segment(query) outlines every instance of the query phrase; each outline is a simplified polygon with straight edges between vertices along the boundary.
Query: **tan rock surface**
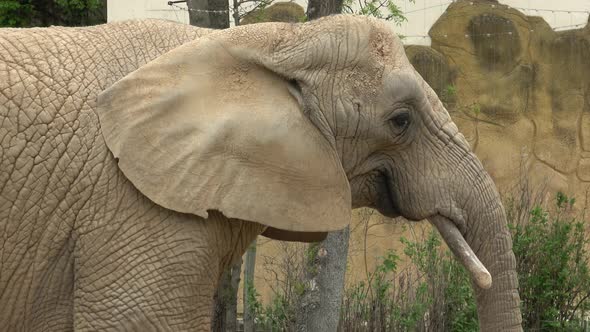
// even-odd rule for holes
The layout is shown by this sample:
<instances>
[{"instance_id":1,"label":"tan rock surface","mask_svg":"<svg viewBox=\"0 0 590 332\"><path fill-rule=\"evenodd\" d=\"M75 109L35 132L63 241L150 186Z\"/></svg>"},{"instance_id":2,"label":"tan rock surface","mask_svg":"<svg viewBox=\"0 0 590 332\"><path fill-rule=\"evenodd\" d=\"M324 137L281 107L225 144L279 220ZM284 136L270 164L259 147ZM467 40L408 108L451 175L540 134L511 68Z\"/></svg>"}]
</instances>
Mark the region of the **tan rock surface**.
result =
<instances>
[{"instance_id":1,"label":"tan rock surface","mask_svg":"<svg viewBox=\"0 0 590 332\"><path fill-rule=\"evenodd\" d=\"M431 52L448 64L441 76L450 78L444 83L440 80L430 81L429 77L437 76L430 73L424 77L433 87L447 84L457 91L452 103L447 103L451 115L501 189L505 190L516 184L521 165L534 182L547 181L550 194L558 190L583 198L590 185L587 159L590 143L590 26L580 29L555 32L541 17L530 17L513 8L488 1L457 1L450 6L429 31L432 41ZM422 72L421 57L415 57L409 45L408 55L418 71ZM444 99L445 95L437 92Z\"/></svg>"},{"instance_id":2,"label":"tan rock surface","mask_svg":"<svg viewBox=\"0 0 590 332\"><path fill-rule=\"evenodd\" d=\"M271 5L262 9L257 9L247 14L241 19L240 24L243 25L264 22L289 22L293 23L300 22L304 19L305 15L304 9L299 4L292 2L276 2Z\"/></svg>"}]
</instances>

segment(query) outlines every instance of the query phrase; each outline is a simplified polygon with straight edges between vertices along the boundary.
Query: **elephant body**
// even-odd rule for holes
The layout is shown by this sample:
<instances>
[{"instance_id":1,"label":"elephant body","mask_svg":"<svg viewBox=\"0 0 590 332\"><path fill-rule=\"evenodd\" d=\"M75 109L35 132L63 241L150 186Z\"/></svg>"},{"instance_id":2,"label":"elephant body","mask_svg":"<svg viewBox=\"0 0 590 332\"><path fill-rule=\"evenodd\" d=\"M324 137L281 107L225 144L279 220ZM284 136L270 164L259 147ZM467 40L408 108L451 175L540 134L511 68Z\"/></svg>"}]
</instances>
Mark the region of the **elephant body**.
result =
<instances>
[{"instance_id":1,"label":"elephant body","mask_svg":"<svg viewBox=\"0 0 590 332\"><path fill-rule=\"evenodd\" d=\"M126 330L209 330L212 299L222 270L259 234L278 239L313 241L350 224L351 208L370 207L389 217L402 216L415 221L427 219L436 226L451 250L472 275L482 331L522 331L514 256L502 203L493 182L433 91L408 62L400 39L380 20L358 16L337 15L301 24L263 23L215 31L155 20L121 22L86 28L1 29L0 41L0 327L9 331Z\"/></svg>"},{"instance_id":2,"label":"elephant body","mask_svg":"<svg viewBox=\"0 0 590 332\"><path fill-rule=\"evenodd\" d=\"M0 325L4 331L81 330L120 330L124 327L136 327L140 330L185 330L192 326L207 326L209 318L203 299L213 297L219 273L234 255L240 255L262 229L260 224L228 220L219 215L211 215L212 222L194 215L178 213L158 206L139 193L118 168L102 137L99 121L95 112L97 95L122 77L171 49L196 38L207 30L161 21L133 21L86 28L59 28L16 30L0 33L0 143L0 189ZM148 319L171 307L177 311L156 321Z\"/></svg>"}]
</instances>

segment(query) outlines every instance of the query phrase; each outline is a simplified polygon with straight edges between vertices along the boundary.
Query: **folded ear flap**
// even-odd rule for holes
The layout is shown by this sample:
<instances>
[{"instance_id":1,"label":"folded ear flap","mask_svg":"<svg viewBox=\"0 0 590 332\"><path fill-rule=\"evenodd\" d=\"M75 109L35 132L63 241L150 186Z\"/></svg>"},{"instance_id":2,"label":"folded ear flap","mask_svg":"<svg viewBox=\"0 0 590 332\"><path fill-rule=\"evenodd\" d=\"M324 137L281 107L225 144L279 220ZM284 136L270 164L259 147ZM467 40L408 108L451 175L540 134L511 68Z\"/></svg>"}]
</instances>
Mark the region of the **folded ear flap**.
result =
<instances>
[{"instance_id":1,"label":"folded ear flap","mask_svg":"<svg viewBox=\"0 0 590 332\"><path fill-rule=\"evenodd\" d=\"M338 156L334 149L304 114L288 80L261 64L254 63L251 51L211 40L200 40L182 46L158 58L130 74L98 96L98 114L106 144L118 161L121 170L137 189L154 202L171 210L208 217L207 210L219 210L227 217L257 222L281 230L300 232L324 232L343 228L350 223L351 206L350 189Z\"/></svg>"}]
</instances>

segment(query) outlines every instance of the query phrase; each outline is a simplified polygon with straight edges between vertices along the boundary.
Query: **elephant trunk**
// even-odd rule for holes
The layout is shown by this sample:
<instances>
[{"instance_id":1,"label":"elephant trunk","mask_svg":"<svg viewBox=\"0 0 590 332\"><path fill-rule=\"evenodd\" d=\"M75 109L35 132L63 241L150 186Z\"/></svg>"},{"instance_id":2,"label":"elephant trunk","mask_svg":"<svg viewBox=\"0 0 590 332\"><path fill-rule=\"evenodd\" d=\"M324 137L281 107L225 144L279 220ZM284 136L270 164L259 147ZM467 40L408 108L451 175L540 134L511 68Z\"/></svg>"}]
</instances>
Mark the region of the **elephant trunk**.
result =
<instances>
[{"instance_id":1,"label":"elephant trunk","mask_svg":"<svg viewBox=\"0 0 590 332\"><path fill-rule=\"evenodd\" d=\"M467 192L461 200L466 203L462 222L458 222L439 216L430 219L431 223L437 228L454 254L463 264L471 274L476 297L478 314L481 331L522 331L520 305L515 257L513 252L511 235L508 229L505 212L499 195L493 182L474 155L472 160L477 166L472 169L479 169L479 175L470 176L475 182L470 183L469 188L477 188L477 193L472 196ZM456 225L464 226L464 230L460 231Z\"/></svg>"},{"instance_id":2,"label":"elephant trunk","mask_svg":"<svg viewBox=\"0 0 590 332\"><path fill-rule=\"evenodd\" d=\"M487 290L475 286L476 299L478 307L478 314L482 331L522 331L521 321L520 300L518 290L518 280L516 272L516 260L512 248L512 238L507 226L506 215L495 187L487 175L487 190L492 192L495 198L492 202L480 199L476 208L482 212L474 211L480 219L476 224L481 226L477 229L472 229L466 240L476 249L475 253L490 272L492 279L492 286Z\"/></svg>"}]
</instances>

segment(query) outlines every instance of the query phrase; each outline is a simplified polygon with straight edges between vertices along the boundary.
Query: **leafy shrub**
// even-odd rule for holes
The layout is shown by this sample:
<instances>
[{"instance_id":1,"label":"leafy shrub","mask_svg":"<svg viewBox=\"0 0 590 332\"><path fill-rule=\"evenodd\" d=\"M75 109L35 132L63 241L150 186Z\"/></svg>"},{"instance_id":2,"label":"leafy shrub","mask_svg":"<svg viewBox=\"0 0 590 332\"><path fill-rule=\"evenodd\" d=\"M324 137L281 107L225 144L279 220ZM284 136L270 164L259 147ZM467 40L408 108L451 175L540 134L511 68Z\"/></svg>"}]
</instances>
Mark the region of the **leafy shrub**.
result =
<instances>
[{"instance_id":1,"label":"leafy shrub","mask_svg":"<svg viewBox=\"0 0 590 332\"><path fill-rule=\"evenodd\" d=\"M389 251L385 256L381 258L381 262L370 275L368 282L362 281L347 290L342 308L342 315L340 325L340 329L345 331L404 330L412 329L423 316L427 306L425 296L424 284L421 284L419 289L415 289L412 282L415 277L407 270L396 274L399 258L394 251Z\"/></svg>"},{"instance_id":2,"label":"leafy shrub","mask_svg":"<svg viewBox=\"0 0 590 332\"><path fill-rule=\"evenodd\" d=\"M0 3L0 27L20 27L43 26L57 25L72 26L82 26L106 23L106 0L2 0Z\"/></svg>"},{"instance_id":3,"label":"leafy shrub","mask_svg":"<svg viewBox=\"0 0 590 332\"><path fill-rule=\"evenodd\" d=\"M13 0L6 0L0 2L0 27L22 27L28 25L33 11L33 6L29 3L22 3L21 1Z\"/></svg>"},{"instance_id":4,"label":"leafy shrub","mask_svg":"<svg viewBox=\"0 0 590 332\"><path fill-rule=\"evenodd\" d=\"M286 297L280 293L275 293L271 301L271 303L265 306L259 301L259 295L253 286L248 287L248 301L253 305L256 329L258 331L292 331L295 318L295 314L296 304L290 303Z\"/></svg>"},{"instance_id":5,"label":"leafy shrub","mask_svg":"<svg viewBox=\"0 0 590 332\"><path fill-rule=\"evenodd\" d=\"M263 305L259 300L259 296L254 287L248 288L248 300L256 308L255 313L256 331L294 331L295 313L305 286L304 281L305 267L317 252L319 246L308 246L302 243L288 242L275 242L276 250L281 254L268 256L261 256L262 267L270 277L263 281L272 289L273 297L270 303Z\"/></svg>"},{"instance_id":6,"label":"leafy shrub","mask_svg":"<svg viewBox=\"0 0 590 332\"><path fill-rule=\"evenodd\" d=\"M431 301L429 312L428 330L447 331L476 331L478 326L477 312L469 275L448 250L442 250L440 235L433 229L424 242L412 242L402 239L406 246L405 253L410 257L412 262L425 276L425 281L428 285L429 294Z\"/></svg>"},{"instance_id":7,"label":"leafy shrub","mask_svg":"<svg viewBox=\"0 0 590 332\"><path fill-rule=\"evenodd\" d=\"M433 331L473 331L477 329L477 313L468 275L464 270L448 252L442 250L442 242L437 232L433 230L426 235L425 241L413 241L401 239L405 246L404 253L412 263L403 270L398 272L399 257L392 250L381 258L381 262L370 275L368 283L360 282L347 292L342 309L341 330L348 331Z\"/></svg>"},{"instance_id":8,"label":"leafy shrub","mask_svg":"<svg viewBox=\"0 0 590 332\"><path fill-rule=\"evenodd\" d=\"M590 260L588 249L590 239L583 222L573 216L573 208L575 200L557 192L554 211L550 212L537 205L532 209L528 220L511 224L514 251L517 261L517 270L522 304L523 324L527 329L547 331L581 330L582 320L590 310L590 275L588 267Z\"/></svg>"},{"instance_id":9,"label":"leafy shrub","mask_svg":"<svg viewBox=\"0 0 590 332\"><path fill-rule=\"evenodd\" d=\"M531 195L523 194L518 201L510 200L506 203L509 225L513 238L513 244L519 278L519 290L522 303L523 327L526 331L584 331L588 324L587 318L590 312L590 255L588 251L590 243L590 235L585 227L583 219L573 217L574 199L558 192L553 208L548 209L541 206L538 199L531 199ZM361 282L348 290L342 308L341 329L345 331L475 331L479 329L475 302L469 275L448 250L442 250L439 234L432 230L423 241L400 240L405 244L404 254L410 259L410 266L398 273L398 256L393 252L389 252L371 274L369 283Z\"/></svg>"}]
</instances>

